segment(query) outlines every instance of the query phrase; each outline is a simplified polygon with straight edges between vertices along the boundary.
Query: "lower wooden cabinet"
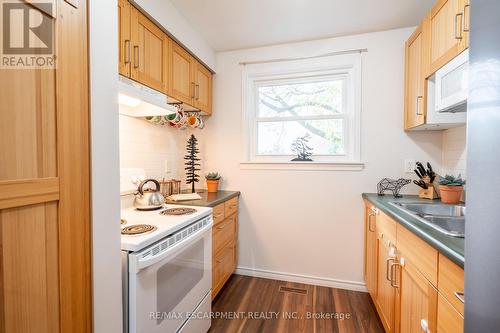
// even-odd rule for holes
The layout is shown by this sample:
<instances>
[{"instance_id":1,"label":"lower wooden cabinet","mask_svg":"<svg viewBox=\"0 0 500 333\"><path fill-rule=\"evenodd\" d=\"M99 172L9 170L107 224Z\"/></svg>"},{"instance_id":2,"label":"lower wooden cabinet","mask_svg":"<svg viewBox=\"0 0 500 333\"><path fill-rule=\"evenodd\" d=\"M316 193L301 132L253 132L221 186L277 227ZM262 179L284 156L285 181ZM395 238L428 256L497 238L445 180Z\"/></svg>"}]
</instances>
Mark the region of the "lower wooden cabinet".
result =
<instances>
[{"instance_id":1,"label":"lower wooden cabinet","mask_svg":"<svg viewBox=\"0 0 500 333\"><path fill-rule=\"evenodd\" d=\"M230 277L235 271L237 263L237 243L238 221L238 198L236 197L218 205L213 208L213 212L214 224L212 230L212 299L214 299Z\"/></svg>"},{"instance_id":2,"label":"lower wooden cabinet","mask_svg":"<svg viewBox=\"0 0 500 333\"><path fill-rule=\"evenodd\" d=\"M410 231L369 203L365 201L365 268L364 275L367 288L373 300L382 323L386 332L392 333L423 332L456 333L463 332L463 269L444 256Z\"/></svg>"}]
</instances>

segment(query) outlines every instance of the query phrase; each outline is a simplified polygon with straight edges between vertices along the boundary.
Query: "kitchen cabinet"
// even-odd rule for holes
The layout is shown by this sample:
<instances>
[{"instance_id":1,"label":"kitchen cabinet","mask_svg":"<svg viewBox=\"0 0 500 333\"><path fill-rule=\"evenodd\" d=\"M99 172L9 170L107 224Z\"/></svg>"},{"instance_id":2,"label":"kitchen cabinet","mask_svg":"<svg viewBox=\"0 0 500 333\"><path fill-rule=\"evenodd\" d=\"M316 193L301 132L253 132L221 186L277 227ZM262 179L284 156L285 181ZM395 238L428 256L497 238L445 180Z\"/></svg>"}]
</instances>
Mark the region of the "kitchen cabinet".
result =
<instances>
[{"instance_id":1,"label":"kitchen cabinet","mask_svg":"<svg viewBox=\"0 0 500 333\"><path fill-rule=\"evenodd\" d=\"M212 230L212 250L213 256L212 263L213 267L212 278L212 299L214 299L236 269L237 261L237 244L238 222L238 197L234 197L214 207L212 212L214 224Z\"/></svg>"},{"instance_id":2,"label":"kitchen cabinet","mask_svg":"<svg viewBox=\"0 0 500 333\"><path fill-rule=\"evenodd\" d=\"M405 129L410 129L425 124L426 114L426 84L427 58L425 53L427 49L426 46L426 38L428 22L425 19L410 37L406 43L405 48L405 54L406 58L405 65L405 112L404 123Z\"/></svg>"},{"instance_id":3,"label":"kitchen cabinet","mask_svg":"<svg viewBox=\"0 0 500 333\"><path fill-rule=\"evenodd\" d=\"M377 295L377 259L378 253L377 246L376 221L377 209L369 204L365 204L365 256L364 275L366 283L366 287L372 298L375 303Z\"/></svg>"},{"instance_id":4,"label":"kitchen cabinet","mask_svg":"<svg viewBox=\"0 0 500 333\"><path fill-rule=\"evenodd\" d=\"M171 69L169 77L170 90L170 94L173 98L193 106L193 101L195 94L195 84L193 77L195 61L193 57L178 44L174 43L171 49L170 59L171 63Z\"/></svg>"},{"instance_id":5,"label":"kitchen cabinet","mask_svg":"<svg viewBox=\"0 0 500 333\"><path fill-rule=\"evenodd\" d=\"M130 77L131 50L131 6L127 0L118 0L118 10L119 32L119 73L124 76Z\"/></svg>"},{"instance_id":6,"label":"kitchen cabinet","mask_svg":"<svg viewBox=\"0 0 500 333\"><path fill-rule=\"evenodd\" d=\"M212 92L212 73L180 46L174 43L171 49L170 59L171 63L171 68L169 80L170 86L170 94L173 98L183 102L207 114L211 114Z\"/></svg>"},{"instance_id":7,"label":"kitchen cabinet","mask_svg":"<svg viewBox=\"0 0 500 333\"><path fill-rule=\"evenodd\" d=\"M396 290L393 283L394 279L391 275L391 264L396 260L395 233L396 227L394 222L387 219L382 214L378 214L376 220L378 261L377 274L377 293L376 302L382 324L387 332L395 332L395 314Z\"/></svg>"},{"instance_id":8,"label":"kitchen cabinet","mask_svg":"<svg viewBox=\"0 0 500 333\"><path fill-rule=\"evenodd\" d=\"M404 253L401 252L399 262L395 268L399 267L400 272L397 286L401 289L399 290L400 300L400 332L435 332L437 324L437 290L415 267L412 263L404 257Z\"/></svg>"},{"instance_id":9,"label":"kitchen cabinet","mask_svg":"<svg viewBox=\"0 0 500 333\"><path fill-rule=\"evenodd\" d=\"M131 78L149 87L162 92L168 92L167 80L168 78L168 57L170 45L170 38L159 28L144 15L136 9L132 7L131 14L131 41L132 45L131 56Z\"/></svg>"},{"instance_id":10,"label":"kitchen cabinet","mask_svg":"<svg viewBox=\"0 0 500 333\"><path fill-rule=\"evenodd\" d=\"M454 333L463 331L463 300L464 280L463 269L457 265L411 231L403 226L369 202L365 202L365 252L364 275L367 288L370 293L382 323L387 332L433 332ZM376 238L374 241L371 230L375 230ZM372 271L376 271L376 278L373 277Z\"/></svg>"},{"instance_id":11,"label":"kitchen cabinet","mask_svg":"<svg viewBox=\"0 0 500 333\"><path fill-rule=\"evenodd\" d=\"M468 34L464 30L468 29L469 11L468 3L465 3L464 0L438 0L431 10L429 21L430 47L430 75L440 68L468 47ZM464 18L464 10L467 17Z\"/></svg>"},{"instance_id":12,"label":"kitchen cabinet","mask_svg":"<svg viewBox=\"0 0 500 333\"><path fill-rule=\"evenodd\" d=\"M186 110L200 111L205 115L212 115L212 72L201 63L180 45L171 39L163 30L126 0L118 0L119 33L119 73L151 88L162 92L169 96L175 102L181 102L187 105Z\"/></svg>"}]
</instances>

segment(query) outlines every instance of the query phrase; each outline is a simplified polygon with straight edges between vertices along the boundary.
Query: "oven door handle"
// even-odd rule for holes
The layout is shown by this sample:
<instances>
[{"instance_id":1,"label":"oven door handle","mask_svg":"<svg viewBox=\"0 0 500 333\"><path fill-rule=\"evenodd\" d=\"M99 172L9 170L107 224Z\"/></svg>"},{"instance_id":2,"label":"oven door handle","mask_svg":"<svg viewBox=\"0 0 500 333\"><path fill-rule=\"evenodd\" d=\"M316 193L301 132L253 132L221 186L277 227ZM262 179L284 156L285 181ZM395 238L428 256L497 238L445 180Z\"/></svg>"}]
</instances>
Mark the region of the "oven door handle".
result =
<instances>
[{"instance_id":1,"label":"oven door handle","mask_svg":"<svg viewBox=\"0 0 500 333\"><path fill-rule=\"evenodd\" d=\"M141 270L153 265L174 255L183 249L191 244L195 241L204 237L207 232L211 232L212 222L201 229L198 230L195 234L191 236L186 238L165 251L156 256L151 257L144 259L140 259L140 257L145 251L135 254L131 254L134 258L130 264L131 273L132 272L138 273Z\"/></svg>"}]
</instances>

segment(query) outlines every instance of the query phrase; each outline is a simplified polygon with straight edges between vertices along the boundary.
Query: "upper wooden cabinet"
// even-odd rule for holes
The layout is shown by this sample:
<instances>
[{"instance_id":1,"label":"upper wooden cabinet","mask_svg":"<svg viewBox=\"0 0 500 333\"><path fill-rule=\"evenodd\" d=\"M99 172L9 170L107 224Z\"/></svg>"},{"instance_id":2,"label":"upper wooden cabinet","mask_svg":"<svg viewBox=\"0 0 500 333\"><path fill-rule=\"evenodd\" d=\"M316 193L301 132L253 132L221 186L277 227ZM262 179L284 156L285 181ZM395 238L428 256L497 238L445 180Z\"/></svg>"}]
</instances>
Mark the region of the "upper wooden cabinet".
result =
<instances>
[{"instance_id":1,"label":"upper wooden cabinet","mask_svg":"<svg viewBox=\"0 0 500 333\"><path fill-rule=\"evenodd\" d=\"M131 38L132 44L131 67L131 78L148 86L154 89L164 92L168 91L167 83L168 67L168 58L170 42L170 38L160 29L144 15L134 8L132 8L131 15Z\"/></svg>"},{"instance_id":2,"label":"upper wooden cabinet","mask_svg":"<svg viewBox=\"0 0 500 333\"><path fill-rule=\"evenodd\" d=\"M173 43L170 56L171 62L171 69L169 77L170 91L170 95L174 98L190 105L194 106L195 84L193 77L194 73L195 59L186 51L182 47L175 43Z\"/></svg>"},{"instance_id":3,"label":"upper wooden cabinet","mask_svg":"<svg viewBox=\"0 0 500 333\"><path fill-rule=\"evenodd\" d=\"M156 90L163 92L175 100L187 104L189 108L199 110L209 116L212 111L211 105L212 99L212 73L181 46L170 38L153 22L135 8L126 0L118 0L119 33L119 73Z\"/></svg>"},{"instance_id":4,"label":"upper wooden cabinet","mask_svg":"<svg viewBox=\"0 0 500 333\"><path fill-rule=\"evenodd\" d=\"M405 65L405 121L404 125L406 130L424 124L426 115L426 96L425 92L426 86L426 78L427 60L425 51L426 49L425 44L427 31L428 21L424 20L421 24L410 37L406 43L405 48L405 54L406 58Z\"/></svg>"},{"instance_id":5,"label":"upper wooden cabinet","mask_svg":"<svg viewBox=\"0 0 500 333\"><path fill-rule=\"evenodd\" d=\"M202 65L198 62L196 62L194 74L195 89L194 100L194 107L198 108L208 114L211 114L212 85L212 74Z\"/></svg>"},{"instance_id":6,"label":"upper wooden cabinet","mask_svg":"<svg viewBox=\"0 0 500 333\"><path fill-rule=\"evenodd\" d=\"M430 66L428 74L431 75L437 70L447 63L468 47L469 14L469 10L468 0L438 0L431 11L429 21L430 47Z\"/></svg>"},{"instance_id":7,"label":"upper wooden cabinet","mask_svg":"<svg viewBox=\"0 0 500 333\"><path fill-rule=\"evenodd\" d=\"M131 31L130 27L131 23L131 6L128 1L124 0L118 0L118 10L119 32L119 73L124 76L130 77L131 50Z\"/></svg>"}]
</instances>

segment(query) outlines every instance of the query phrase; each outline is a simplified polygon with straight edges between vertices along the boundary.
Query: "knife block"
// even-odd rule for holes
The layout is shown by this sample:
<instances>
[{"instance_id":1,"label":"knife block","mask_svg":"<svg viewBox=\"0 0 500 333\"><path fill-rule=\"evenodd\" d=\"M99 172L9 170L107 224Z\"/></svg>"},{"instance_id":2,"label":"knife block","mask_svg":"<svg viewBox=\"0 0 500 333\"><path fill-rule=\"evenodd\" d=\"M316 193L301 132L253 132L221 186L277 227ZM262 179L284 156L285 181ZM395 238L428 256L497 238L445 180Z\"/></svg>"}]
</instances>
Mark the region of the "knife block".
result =
<instances>
[{"instance_id":1,"label":"knife block","mask_svg":"<svg viewBox=\"0 0 500 333\"><path fill-rule=\"evenodd\" d=\"M440 198L440 197L434 186L434 184L428 184L427 183L428 187L427 189L420 189L419 192L419 197L425 199L429 199L431 200Z\"/></svg>"}]
</instances>

